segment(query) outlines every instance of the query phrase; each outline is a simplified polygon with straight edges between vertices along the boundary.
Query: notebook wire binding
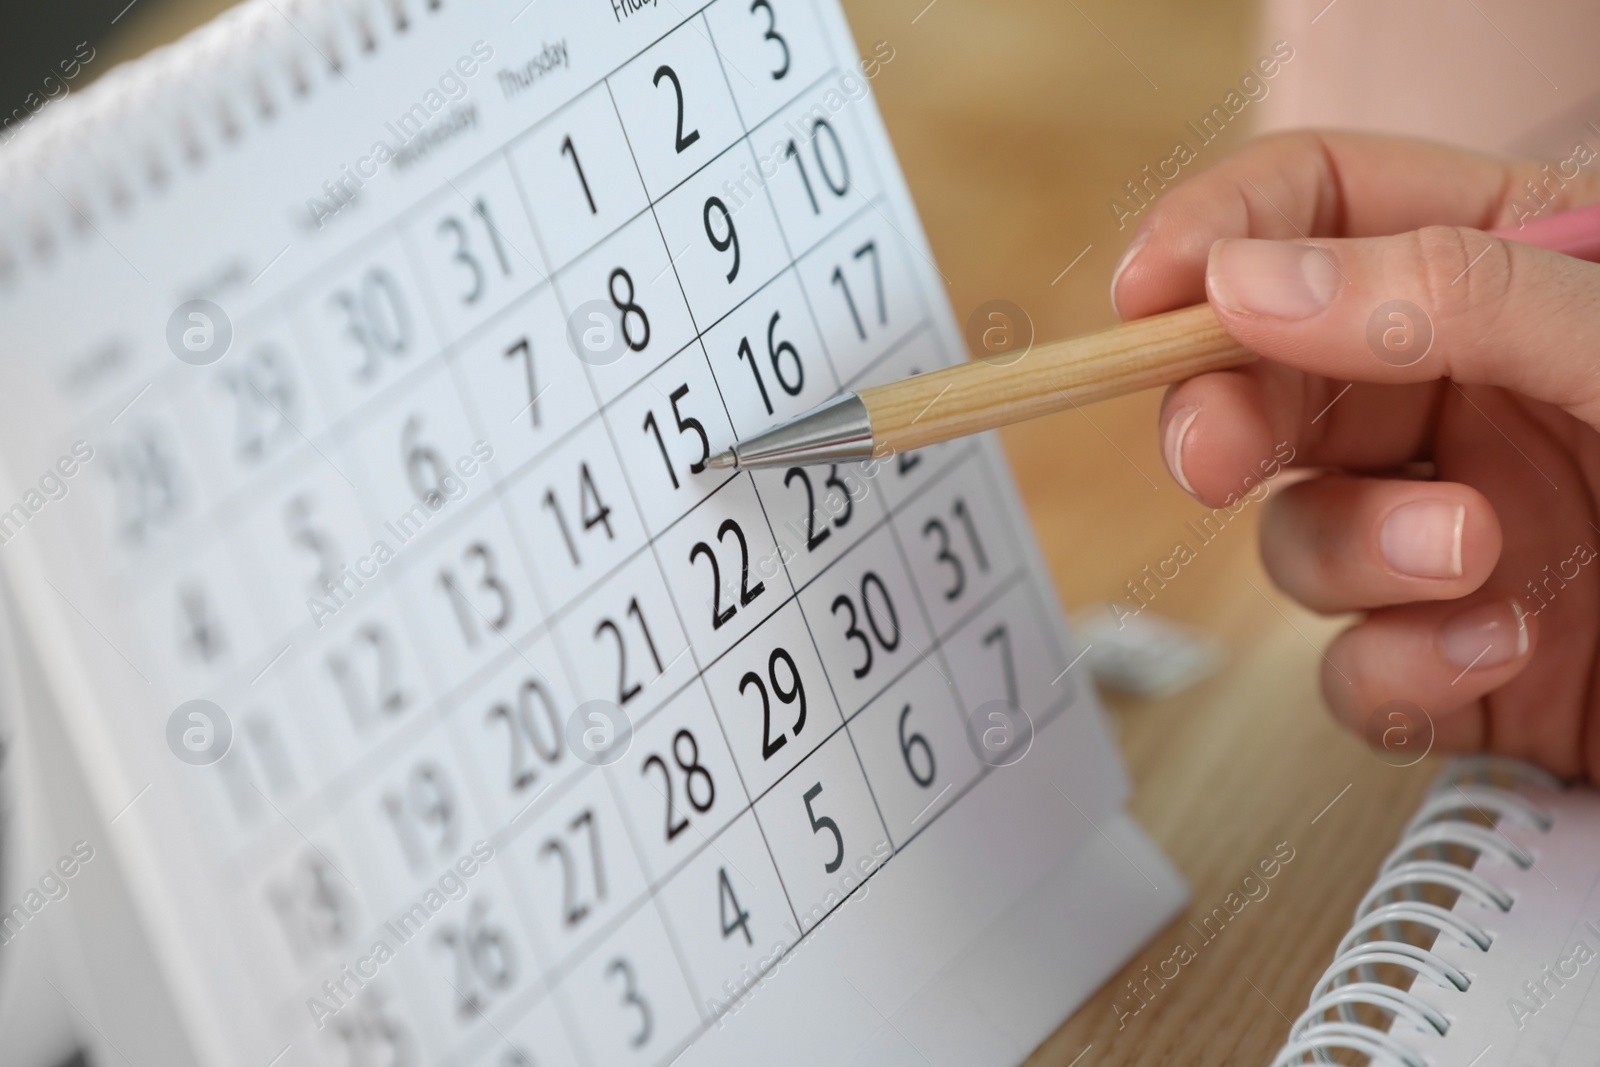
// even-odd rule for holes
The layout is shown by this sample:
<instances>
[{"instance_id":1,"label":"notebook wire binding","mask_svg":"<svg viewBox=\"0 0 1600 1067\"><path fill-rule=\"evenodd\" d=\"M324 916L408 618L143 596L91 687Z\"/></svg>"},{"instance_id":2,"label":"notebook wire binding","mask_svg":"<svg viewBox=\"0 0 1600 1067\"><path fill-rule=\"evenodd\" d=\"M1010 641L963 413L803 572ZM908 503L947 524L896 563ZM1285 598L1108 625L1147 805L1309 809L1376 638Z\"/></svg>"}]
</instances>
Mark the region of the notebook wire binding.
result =
<instances>
[{"instance_id":1,"label":"notebook wire binding","mask_svg":"<svg viewBox=\"0 0 1600 1067\"><path fill-rule=\"evenodd\" d=\"M202 170L209 156L238 142L252 126L270 125L279 114L334 84L353 91L357 64L378 54L386 42L423 28L426 16L442 8L447 0L247 0L176 41L116 67L84 89L50 102L0 144L0 293L15 285L23 262L53 263L67 239L98 240L97 229L107 217L126 216L140 196L165 195L179 170Z\"/></svg>"},{"instance_id":2,"label":"notebook wire binding","mask_svg":"<svg viewBox=\"0 0 1600 1067\"><path fill-rule=\"evenodd\" d=\"M1429 1067L1425 1059L1389 1032L1359 1015L1358 1007L1381 1014L1390 1026L1399 1019L1442 1036L1450 1029L1448 1018L1408 989L1381 979L1376 968L1383 964L1462 993L1471 987L1471 977L1430 949L1438 938L1448 938L1473 951L1492 952L1493 938L1484 928L1449 908L1423 899L1425 888L1470 897L1487 908L1507 912L1517 904L1513 895L1475 867L1478 856L1526 869L1535 859L1504 835L1472 818L1520 824L1547 833L1555 820L1551 813L1514 789L1522 784L1554 790L1564 788L1556 777L1522 762L1492 757L1453 760L1407 826L1356 909L1352 926L1340 943L1334 959L1313 988L1307 1008L1291 1026L1288 1039L1271 1067L1333 1062L1333 1052L1357 1053L1375 1067ZM1426 947L1405 939L1403 925L1434 932ZM1465 851L1473 854L1472 866L1455 858Z\"/></svg>"}]
</instances>

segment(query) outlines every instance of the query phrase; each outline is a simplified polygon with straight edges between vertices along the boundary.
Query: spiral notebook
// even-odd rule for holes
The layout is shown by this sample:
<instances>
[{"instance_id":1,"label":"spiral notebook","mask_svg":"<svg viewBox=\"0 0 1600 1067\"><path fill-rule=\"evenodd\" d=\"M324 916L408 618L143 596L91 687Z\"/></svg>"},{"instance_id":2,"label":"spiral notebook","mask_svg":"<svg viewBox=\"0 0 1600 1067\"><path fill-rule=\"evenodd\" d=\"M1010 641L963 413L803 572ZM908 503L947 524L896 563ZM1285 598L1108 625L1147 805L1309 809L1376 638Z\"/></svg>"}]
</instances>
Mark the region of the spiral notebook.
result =
<instances>
[{"instance_id":1,"label":"spiral notebook","mask_svg":"<svg viewBox=\"0 0 1600 1067\"><path fill-rule=\"evenodd\" d=\"M706 467L715 449L855 385L892 379L963 358L959 331L872 97L872 84L895 71L896 41L857 51L835 0L360 0L323 4L256 0L177 44L20 119L0 153L0 552L9 627L25 837L0 866L0 1044L18 1057L37 1020L61 1015L99 1063L263 1065L1017 1063L1182 903L1183 881L1123 811L1128 782L995 442L985 437L851 465L732 474Z\"/></svg>"},{"instance_id":2,"label":"spiral notebook","mask_svg":"<svg viewBox=\"0 0 1600 1067\"><path fill-rule=\"evenodd\" d=\"M1587 788L1568 788L1535 767L1506 760L1474 759L1451 764L1411 821L1357 909L1354 922L1273 1066L1313 1062L1368 1062L1415 1067L1575 1067L1600 1061L1600 823L1600 795Z\"/></svg>"}]
</instances>

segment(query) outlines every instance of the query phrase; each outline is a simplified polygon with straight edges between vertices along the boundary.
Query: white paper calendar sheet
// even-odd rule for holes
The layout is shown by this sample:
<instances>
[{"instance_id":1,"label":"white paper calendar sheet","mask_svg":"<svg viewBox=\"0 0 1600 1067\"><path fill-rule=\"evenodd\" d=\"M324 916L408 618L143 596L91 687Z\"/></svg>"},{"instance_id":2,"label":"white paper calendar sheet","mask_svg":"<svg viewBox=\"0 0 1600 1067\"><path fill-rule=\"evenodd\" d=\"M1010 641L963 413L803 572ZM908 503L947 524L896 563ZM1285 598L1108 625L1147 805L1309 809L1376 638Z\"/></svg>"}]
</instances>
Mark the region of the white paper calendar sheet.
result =
<instances>
[{"instance_id":1,"label":"white paper calendar sheet","mask_svg":"<svg viewBox=\"0 0 1600 1067\"><path fill-rule=\"evenodd\" d=\"M112 856L155 955L147 980L172 1000L175 1037L128 1010L85 937L86 978L60 992L117 1052L218 1065L1017 1063L1179 905L1182 880L1121 811L1128 785L995 443L982 437L864 464L760 473L714 471L704 461L732 441L846 390L962 359L956 326L869 88L893 63L893 41L859 57L834 0L408 2L247 6L186 44L69 101L0 155L0 259L6 487L0 563L103 822L92 844ZM981 759L997 705L1032 746L1002 767Z\"/></svg>"}]
</instances>

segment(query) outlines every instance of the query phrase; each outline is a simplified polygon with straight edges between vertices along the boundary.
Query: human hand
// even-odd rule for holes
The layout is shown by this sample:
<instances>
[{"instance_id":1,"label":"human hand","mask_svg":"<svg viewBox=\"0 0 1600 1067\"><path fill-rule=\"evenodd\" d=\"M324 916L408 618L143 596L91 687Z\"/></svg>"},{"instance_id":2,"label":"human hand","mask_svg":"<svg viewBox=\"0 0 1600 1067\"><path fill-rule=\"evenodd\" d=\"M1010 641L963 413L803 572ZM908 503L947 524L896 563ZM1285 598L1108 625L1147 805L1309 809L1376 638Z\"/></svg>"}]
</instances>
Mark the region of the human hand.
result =
<instances>
[{"instance_id":1,"label":"human hand","mask_svg":"<svg viewBox=\"0 0 1600 1067\"><path fill-rule=\"evenodd\" d=\"M1600 199L1600 180L1584 170L1558 186L1537 163L1497 159L1412 140L1334 133L1296 133L1262 139L1216 167L1170 190L1152 207L1112 282L1112 301L1126 319L1209 301L1225 329L1264 359L1244 368L1202 375L1170 389L1161 412L1162 451L1176 481L1202 502L1217 507L1249 487L1282 441L1314 475L1271 494L1261 522L1261 551L1267 572L1292 597L1318 612L1367 612L1327 648L1320 677L1334 716L1358 730L1387 701L1411 701L1430 713L1441 750L1488 750L1534 760L1565 776L1600 778L1600 323L1600 267L1479 232L1517 223L1512 203L1534 204L1524 182L1539 184L1548 215ZM1380 305L1407 300L1425 312L1390 320ZM1390 324L1415 345L1398 353L1381 340ZM1435 481L1405 477L1401 468L1431 462Z\"/></svg>"}]
</instances>

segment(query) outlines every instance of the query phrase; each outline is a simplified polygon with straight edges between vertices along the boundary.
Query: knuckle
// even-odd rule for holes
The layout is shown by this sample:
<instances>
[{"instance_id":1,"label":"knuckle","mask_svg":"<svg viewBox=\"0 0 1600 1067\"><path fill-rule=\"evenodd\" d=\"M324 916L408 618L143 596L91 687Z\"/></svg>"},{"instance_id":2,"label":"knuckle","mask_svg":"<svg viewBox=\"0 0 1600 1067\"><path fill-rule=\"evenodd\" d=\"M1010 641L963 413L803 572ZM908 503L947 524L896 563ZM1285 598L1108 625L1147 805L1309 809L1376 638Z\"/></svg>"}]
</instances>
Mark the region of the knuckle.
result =
<instances>
[{"instance_id":1,"label":"knuckle","mask_svg":"<svg viewBox=\"0 0 1600 1067\"><path fill-rule=\"evenodd\" d=\"M1252 154L1274 159L1321 153L1323 142L1318 133L1308 130L1296 129L1268 133L1256 138L1246 148Z\"/></svg>"},{"instance_id":2,"label":"knuckle","mask_svg":"<svg viewBox=\"0 0 1600 1067\"><path fill-rule=\"evenodd\" d=\"M1407 255L1413 259L1412 270L1422 285L1429 314L1435 318L1435 330L1446 330L1453 324L1467 336L1476 336L1496 321L1511 294L1511 256L1505 242L1469 228L1448 226L1428 226L1411 233Z\"/></svg>"}]
</instances>

